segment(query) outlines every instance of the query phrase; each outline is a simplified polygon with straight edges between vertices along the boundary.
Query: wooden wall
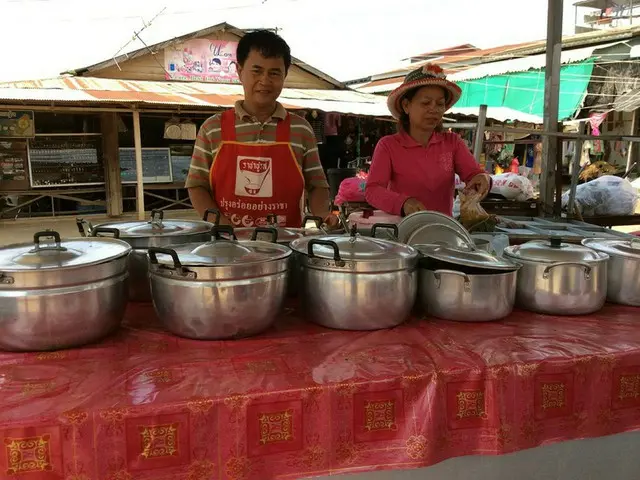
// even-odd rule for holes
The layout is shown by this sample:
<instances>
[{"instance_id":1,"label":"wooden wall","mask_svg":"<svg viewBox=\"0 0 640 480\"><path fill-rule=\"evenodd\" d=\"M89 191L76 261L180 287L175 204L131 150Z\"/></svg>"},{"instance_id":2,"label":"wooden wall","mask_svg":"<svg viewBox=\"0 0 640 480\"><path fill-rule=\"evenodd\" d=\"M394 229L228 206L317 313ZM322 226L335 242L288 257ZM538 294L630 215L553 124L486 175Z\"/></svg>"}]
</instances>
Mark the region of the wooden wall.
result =
<instances>
[{"instance_id":1,"label":"wooden wall","mask_svg":"<svg viewBox=\"0 0 640 480\"><path fill-rule=\"evenodd\" d=\"M159 81L165 81L165 73L163 68L164 62L164 52L160 51L155 55L144 55L121 63L119 68L115 65L104 69L85 73L85 76L105 78L136 80ZM334 89L335 87L330 83L311 74L292 64L284 87L290 88L313 89ZM203 37L212 40L219 40L238 41L240 37L228 32L219 32Z\"/></svg>"}]
</instances>

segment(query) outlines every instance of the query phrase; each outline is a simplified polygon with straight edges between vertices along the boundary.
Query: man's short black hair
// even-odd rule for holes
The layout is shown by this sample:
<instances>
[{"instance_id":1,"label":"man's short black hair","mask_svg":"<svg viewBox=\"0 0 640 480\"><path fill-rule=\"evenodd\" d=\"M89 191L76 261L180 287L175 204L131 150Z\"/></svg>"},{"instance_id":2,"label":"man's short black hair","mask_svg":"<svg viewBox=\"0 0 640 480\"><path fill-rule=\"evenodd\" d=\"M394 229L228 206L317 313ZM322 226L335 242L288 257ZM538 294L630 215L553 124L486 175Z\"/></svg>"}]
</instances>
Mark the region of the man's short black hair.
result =
<instances>
[{"instance_id":1,"label":"man's short black hair","mask_svg":"<svg viewBox=\"0 0 640 480\"><path fill-rule=\"evenodd\" d=\"M258 30L246 34L240 39L237 49L237 60L239 65L243 67L252 49L256 51L266 58L283 58L285 65L285 71L287 73L292 62L290 48L284 39L272 31L264 30Z\"/></svg>"}]
</instances>

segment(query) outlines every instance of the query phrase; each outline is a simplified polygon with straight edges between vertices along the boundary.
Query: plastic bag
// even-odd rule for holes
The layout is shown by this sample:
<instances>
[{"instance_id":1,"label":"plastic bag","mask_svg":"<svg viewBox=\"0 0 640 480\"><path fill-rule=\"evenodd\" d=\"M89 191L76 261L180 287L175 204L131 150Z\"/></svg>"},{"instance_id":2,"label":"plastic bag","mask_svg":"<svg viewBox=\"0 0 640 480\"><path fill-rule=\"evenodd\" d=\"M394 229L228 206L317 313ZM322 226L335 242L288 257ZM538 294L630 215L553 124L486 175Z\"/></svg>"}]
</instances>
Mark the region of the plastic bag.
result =
<instances>
[{"instance_id":1,"label":"plastic bag","mask_svg":"<svg viewBox=\"0 0 640 480\"><path fill-rule=\"evenodd\" d=\"M492 216L487 213L481 205L480 202L482 198L480 194L476 191L466 192L460 192L460 222L467 230L488 231L492 231L495 226ZM486 224L486 228L482 226Z\"/></svg>"},{"instance_id":2,"label":"plastic bag","mask_svg":"<svg viewBox=\"0 0 640 480\"><path fill-rule=\"evenodd\" d=\"M465 183L461 181L460 177L456 174L455 175L455 190L456 190L460 191L464 189L466 185Z\"/></svg>"},{"instance_id":3,"label":"plastic bag","mask_svg":"<svg viewBox=\"0 0 640 480\"><path fill-rule=\"evenodd\" d=\"M366 202L365 196L366 180L366 174L359 174L355 177L348 178L342 181L339 187L338 192L334 200L335 205L340 205L346 202L362 203Z\"/></svg>"},{"instance_id":4,"label":"plastic bag","mask_svg":"<svg viewBox=\"0 0 640 480\"><path fill-rule=\"evenodd\" d=\"M500 195L508 200L525 201L534 197L534 190L531 181L525 177L514 173L504 173L492 176L493 182L491 193Z\"/></svg>"},{"instance_id":5,"label":"plastic bag","mask_svg":"<svg viewBox=\"0 0 640 480\"><path fill-rule=\"evenodd\" d=\"M581 213L586 216L631 215L635 213L638 200L638 190L626 179L614 176L603 176L594 180L577 186L576 191L575 204ZM562 195L562 207L567 209L569 198L569 190Z\"/></svg>"}]
</instances>

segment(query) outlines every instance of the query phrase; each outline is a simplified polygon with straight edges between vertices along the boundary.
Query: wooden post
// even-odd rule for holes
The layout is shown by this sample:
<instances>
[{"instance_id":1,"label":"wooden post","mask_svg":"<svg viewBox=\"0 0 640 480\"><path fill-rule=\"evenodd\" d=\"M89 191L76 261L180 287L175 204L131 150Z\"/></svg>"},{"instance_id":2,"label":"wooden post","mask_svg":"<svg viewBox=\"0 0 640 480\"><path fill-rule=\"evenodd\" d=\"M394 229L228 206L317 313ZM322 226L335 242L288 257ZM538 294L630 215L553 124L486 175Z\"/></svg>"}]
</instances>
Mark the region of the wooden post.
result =
<instances>
[{"instance_id":1,"label":"wooden post","mask_svg":"<svg viewBox=\"0 0 640 480\"><path fill-rule=\"evenodd\" d=\"M136 195L137 215L139 220L145 220L144 192L143 176L142 153L140 119L139 110L133 110L134 143L135 150L136 170Z\"/></svg>"},{"instance_id":2,"label":"wooden post","mask_svg":"<svg viewBox=\"0 0 640 480\"><path fill-rule=\"evenodd\" d=\"M640 108L638 108L633 111L631 126L630 129L630 136L635 136L637 131L640 118ZM636 146L635 142L630 142L627 153L627 157L626 168L625 173L628 173L633 163L634 153Z\"/></svg>"},{"instance_id":3,"label":"wooden post","mask_svg":"<svg viewBox=\"0 0 640 480\"><path fill-rule=\"evenodd\" d=\"M558 133L559 93L562 44L563 0L548 0L547 31L544 103L543 128L545 132ZM543 143L540 188L540 198L542 210L542 215L549 214L554 211L554 192L556 168L556 161L558 153L558 137L553 135L543 135Z\"/></svg>"},{"instance_id":4,"label":"wooden post","mask_svg":"<svg viewBox=\"0 0 640 480\"><path fill-rule=\"evenodd\" d=\"M486 123L487 109L487 105L480 105L474 141L474 148L473 152L476 162L480 163L480 157L482 153L483 149L484 141L484 135Z\"/></svg>"},{"instance_id":5,"label":"wooden post","mask_svg":"<svg viewBox=\"0 0 640 480\"><path fill-rule=\"evenodd\" d=\"M118 123L118 114L113 112L109 112L100 114L100 121L102 137L102 148L105 176L105 182L107 214L110 218L122 215L123 211L123 206L122 189L119 156Z\"/></svg>"},{"instance_id":6,"label":"wooden post","mask_svg":"<svg viewBox=\"0 0 640 480\"><path fill-rule=\"evenodd\" d=\"M583 142L582 138L575 141L575 151L571 163L571 179L570 190L567 208L567 215L569 219L574 216L575 197L579 173L580 173L580 161L582 152ZM586 134L586 122L583 121L579 123L579 128L578 133L582 135Z\"/></svg>"}]
</instances>

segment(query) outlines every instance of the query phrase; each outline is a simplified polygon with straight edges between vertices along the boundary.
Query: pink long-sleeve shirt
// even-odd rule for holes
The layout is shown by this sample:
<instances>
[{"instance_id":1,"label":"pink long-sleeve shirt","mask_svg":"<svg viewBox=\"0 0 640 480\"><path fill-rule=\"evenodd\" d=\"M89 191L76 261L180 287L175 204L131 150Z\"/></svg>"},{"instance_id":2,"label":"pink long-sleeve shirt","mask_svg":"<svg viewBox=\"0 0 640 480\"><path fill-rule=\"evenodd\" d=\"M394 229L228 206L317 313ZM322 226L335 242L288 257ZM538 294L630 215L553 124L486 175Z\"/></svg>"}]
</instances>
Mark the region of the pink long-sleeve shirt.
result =
<instances>
[{"instance_id":1,"label":"pink long-sleeve shirt","mask_svg":"<svg viewBox=\"0 0 640 480\"><path fill-rule=\"evenodd\" d=\"M452 133L434 133L426 147L418 143L406 133L403 132L383 137L377 144L374 152L365 190L366 201L373 207L393 215L401 215L404 202L411 197L416 198L428 209L451 216L456 172L463 182L467 182L476 175L484 172L460 137Z\"/></svg>"}]
</instances>

